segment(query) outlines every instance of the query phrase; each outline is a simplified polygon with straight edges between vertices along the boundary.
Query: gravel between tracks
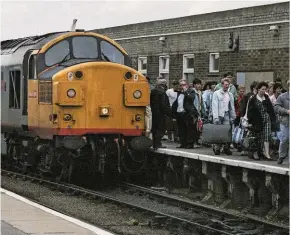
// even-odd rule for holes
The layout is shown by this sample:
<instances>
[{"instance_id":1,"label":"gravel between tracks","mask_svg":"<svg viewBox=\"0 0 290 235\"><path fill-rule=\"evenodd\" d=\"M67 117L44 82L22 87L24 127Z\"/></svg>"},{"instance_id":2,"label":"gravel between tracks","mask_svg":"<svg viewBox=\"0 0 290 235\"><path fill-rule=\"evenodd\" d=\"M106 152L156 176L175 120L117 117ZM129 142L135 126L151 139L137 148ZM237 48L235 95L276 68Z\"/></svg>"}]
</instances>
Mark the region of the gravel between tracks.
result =
<instances>
[{"instance_id":1,"label":"gravel between tracks","mask_svg":"<svg viewBox=\"0 0 290 235\"><path fill-rule=\"evenodd\" d=\"M2 176L2 187L8 190L10 190L18 194L38 202L41 204L59 211L63 213L103 228L118 234L131 235L136 234L145 235L163 235L182 234L178 228L174 231L169 230L165 227L157 228L148 226L148 221L152 221L153 216L136 210L120 206L116 204L98 199L89 199L78 196L68 195L58 191L54 191L45 186L22 180L5 176ZM139 225L132 225L137 222Z\"/></svg>"}]
</instances>

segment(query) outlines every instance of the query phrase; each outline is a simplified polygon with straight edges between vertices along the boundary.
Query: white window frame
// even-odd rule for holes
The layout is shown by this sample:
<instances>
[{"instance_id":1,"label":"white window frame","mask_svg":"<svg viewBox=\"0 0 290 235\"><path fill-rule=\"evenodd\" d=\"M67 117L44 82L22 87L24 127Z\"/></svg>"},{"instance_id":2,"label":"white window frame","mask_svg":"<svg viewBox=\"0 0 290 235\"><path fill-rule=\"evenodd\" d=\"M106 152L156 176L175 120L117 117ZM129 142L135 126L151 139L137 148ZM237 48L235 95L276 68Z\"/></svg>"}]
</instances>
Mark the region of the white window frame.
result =
<instances>
[{"instance_id":1,"label":"white window frame","mask_svg":"<svg viewBox=\"0 0 290 235\"><path fill-rule=\"evenodd\" d=\"M164 55L166 56L159 56L159 75L162 74L170 73L169 72L170 60L170 56L168 55ZM167 61L166 65L167 65L165 69L163 69L164 65L163 67L163 59L166 59Z\"/></svg>"},{"instance_id":2,"label":"white window frame","mask_svg":"<svg viewBox=\"0 0 290 235\"><path fill-rule=\"evenodd\" d=\"M194 74L194 68L188 68L187 65L187 59L191 59L192 57L194 60L194 54L184 54L183 57L183 78L186 79L186 78L185 74Z\"/></svg>"},{"instance_id":3,"label":"white window frame","mask_svg":"<svg viewBox=\"0 0 290 235\"><path fill-rule=\"evenodd\" d=\"M159 56L159 76L162 76L162 74L168 74L168 77L167 86L169 86L169 72L170 60L170 56L168 55L161 55L163 56ZM166 63L166 67L167 68L163 69L164 66L163 65L163 59L165 58L167 62Z\"/></svg>"},{"instance_id":4,"label":"white window frame","mask_svg":"<svg viewBox=\"0 0 290 235\"><path fill-rule=\"evenodd\" d=\"M147 68L148 64L147 61L147 57L138 57L138 71L144 75L147 75L147 70L148 66ZM141 69L142 65L142 61L143 61L146 60L146 69Z\"/></svg>"},{"instance_id":5,"label":"white window frame","mask_svg":"<svg viewBox=\"0 0 290 235\"><path fill-rule=\"evenodd\" d=\"M209 72L211 73L215 73L219 72L219 68L218 70L214 70L213 67L213 56L218 55L220 60L220 53L216 52L214 53L210 53L209 56ZM219 63L220 65L220 62Z\"/></svg>"}]
</instances>

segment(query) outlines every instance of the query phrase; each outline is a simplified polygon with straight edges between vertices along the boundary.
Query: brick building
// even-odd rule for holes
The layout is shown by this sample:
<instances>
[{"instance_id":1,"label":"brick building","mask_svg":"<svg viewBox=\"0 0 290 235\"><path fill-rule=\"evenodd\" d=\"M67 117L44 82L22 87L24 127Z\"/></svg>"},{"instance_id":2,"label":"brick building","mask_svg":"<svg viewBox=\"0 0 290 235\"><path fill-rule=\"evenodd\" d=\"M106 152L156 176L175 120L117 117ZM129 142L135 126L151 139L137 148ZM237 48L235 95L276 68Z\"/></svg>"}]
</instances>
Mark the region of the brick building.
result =
<instances>
[{"instance_id":1,"label":"brick building","mask_svg":"<svg viewBox=\"0 0 290 235\"><path fill-rule=\"evenodd\" d=\"M248 87L251 80L274 80L279 77L286 81L289 76L289 2L265 5L238 9L170 19L92 30L96 32L107 35L121 44L128 52L132 58L133 66L141 72L152 78L162 75L171 81L175 79L186 78L190 81L194 78L199 78L203 80L218 80L226 71L232 71L235 75L237 84L244 84Z\"/></svg>"}]
</instances>

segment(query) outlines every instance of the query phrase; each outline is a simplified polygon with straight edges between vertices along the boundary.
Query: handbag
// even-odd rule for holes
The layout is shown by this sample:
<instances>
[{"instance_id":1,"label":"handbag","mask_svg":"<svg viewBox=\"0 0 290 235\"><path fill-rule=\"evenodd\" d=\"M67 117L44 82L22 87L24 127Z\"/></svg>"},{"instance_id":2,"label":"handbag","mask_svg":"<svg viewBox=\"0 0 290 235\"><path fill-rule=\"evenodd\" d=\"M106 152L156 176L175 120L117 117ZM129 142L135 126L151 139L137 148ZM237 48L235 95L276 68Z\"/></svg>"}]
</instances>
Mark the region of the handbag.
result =
<instances>
[{"instance_id":1,"label":"handbag","mask_svg":"<svg viewBox=\"0 0 290 235\"><path fill-rule=\"evenodd\" d=\"M250 126L248 122L248 116L247 118L248 111L248 107L250 99L254 96L251 96L248 101L247 103L246 112L244 116L245 117L241 117L240 121L242 128L246 129L247 128Z\"/></svg>"},{"instance_id":2,"label":"handbag","mask_svg":"<svg viewBox=\"0 0 290 235\"><path fill-rule=\"evenodd\" d=\"M197 122L197 130L200 132L202 132L203 128L203 123L202 119L199 118Z\"/></svg>"},{"instance_id":3,"label":"handbag","mask_svg":"<svg viewBox=\"0 0 290 235\"><path fill-rule=\"evenodd\" d=\"M244 135L244 131L245 131L244 129L240 127L240 125L236 127L235 127L232 138L232 141L237 144L242 144L243 139Z\"/></svg>"},{"instance_id":4,"label":"handbag","mask_svg":"<svg viewBox=\"0 0 290 235\"><path fill-rule=\"evenodd\" d=\"M249 151L253 152L257 151L257 139L254 135L253 137L253 133L249 132L247 132L247 133L244 139L243 138L243 142L242 144L244 148L245 151Z\"/></svg>"}]
</instances>

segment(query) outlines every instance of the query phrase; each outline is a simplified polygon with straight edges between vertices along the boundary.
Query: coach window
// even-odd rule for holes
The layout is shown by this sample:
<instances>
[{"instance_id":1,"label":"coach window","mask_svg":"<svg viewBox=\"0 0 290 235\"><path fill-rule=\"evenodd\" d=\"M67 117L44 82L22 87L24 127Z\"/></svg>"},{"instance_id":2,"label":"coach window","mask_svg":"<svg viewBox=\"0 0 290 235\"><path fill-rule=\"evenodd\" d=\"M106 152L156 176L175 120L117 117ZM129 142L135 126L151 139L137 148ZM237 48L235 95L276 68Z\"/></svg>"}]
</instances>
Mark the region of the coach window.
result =
<instances>
[{"instance_id":1,"label":"coach window","mask_svg":"<svg viewBox=\"0 0 290 235\"><path fill-rule=\"evenodd\" d=\"M101 56L103 60L120 64L124 64L124 56L116 47L109 43L105 41L101 41Z\"/></svg>"},{"instance_id":2,"label":"coach window","mask_svg":"<svg viewBox=\"0 0 290 235\"><path fill-rule=\"evenodd\" d=\"M21 74L19 70L9 71L9 108L14 109L20 109L20 90L21 84L20 82Z\"/></svg>"},{"instance_id":3,"label":"coach window","mask_svg":"<svg viewBox=\"0 0 290 235\"><path fill-rule=\"evenodd\" d=\"M45 62L46 66L51 66L61 62L61 61L68 60L70 59L70 55L69 42L65 40L56 44L49 49L48 50L45 54Z\"/></svg>"},{"instance_id":4,"label":"coach window","mask_svg":"<svg viewBox=\"0 0 290 235\"><path fill-rule=\"evenodd\" d=\"M94 37L75 37L72 39L73 51L73 55L75 58L82 59L94 59L98 58L98 46L97 39Z\"/></svg>"}]
</instances>

